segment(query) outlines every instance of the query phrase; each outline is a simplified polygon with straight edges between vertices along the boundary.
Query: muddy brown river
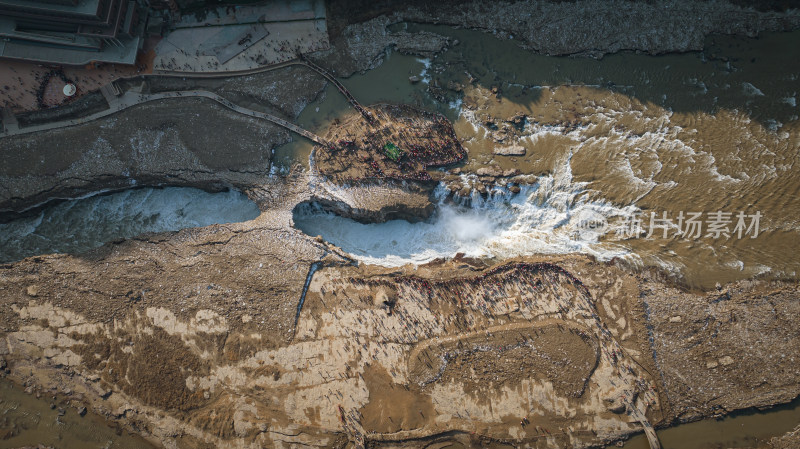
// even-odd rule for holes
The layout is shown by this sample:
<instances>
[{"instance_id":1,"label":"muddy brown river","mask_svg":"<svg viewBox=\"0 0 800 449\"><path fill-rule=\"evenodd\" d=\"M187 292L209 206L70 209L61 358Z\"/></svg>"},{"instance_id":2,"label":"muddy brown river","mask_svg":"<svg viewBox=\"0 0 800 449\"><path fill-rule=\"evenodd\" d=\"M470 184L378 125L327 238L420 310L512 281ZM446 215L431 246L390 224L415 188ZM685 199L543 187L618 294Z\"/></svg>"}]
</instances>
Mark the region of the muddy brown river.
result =
<instances>
[{"instance_id":1,"label":"muddy brown river","mask_svg":"<svg viewBox=\"0 0 800 449\"><path fill-rule=\"evenodd\" d=\"M704 52L655 56L627 53L610 55L601 60L533 55L512 43L477 32L441 26L399 24L409 31L425 30L449 36L459 43L431 61L392 53L380 67L342 81L362 103L405 102L439 110L455 121L457 132L469 150L469 160L461 167L466 173L488 165L504 170L515 168L537 176L552 175L564 182L584 186L579 197L629 210L604 216L607 226L599 239L607 250L624 248L632 265L657 266L681 279L690 287L707 289L717 284L756 276L795 279L800 267L798 229L800 175L796 164L800 147L800 109L797 104L800 67L800 32L765 34L761 38L709 37ZM350 111L344 99L329 87L323 100L308 106L299 119L304 127L322 132L333 120ZM306 162L312 146L302 141L277 149L277 163ZM514 116L526 115L525 122L499 143L496 130ZM524 146L525 156L494 156L495 147ZM409 83L409 76L418 76L420 83Z\"/></svg>"},{"instance_id":2,"label":"muddy brown river","mask_svg":"<svg viewBox=\"0 0 800 449\"><path fill-rule=\"evenodd\" d=\"M598 245L625 250L633 265L662 267L691 288L708 289L719 283L754 277L798 279L800 241L798 237L800 130L798 99L800 64L800 32L762 35L759 39L709 37L705 52L655 56L621 52L598 60L531 55L511 42L473 31L440 26L401 24L402 29L432 31L458 40L458 44L432 61L391 53L379 68L342 81L363 103L406 102L438 110L452 119L471 156L462 168L466 173L490 165L540 176L559 176L568 167L568 182L585 184L582 192L570 202L584 198L620 209L635 209L634 217L607 216L608 226ZM764 412L746 412L720 420L705 420L658 431L664 448L687 449L750 447L793 429L800 421L799 402ZM363 245L370 232L417 236L426 230L407 231L407 225L353 225L352 234L343 231L345 219L332 218L336 231L327 230L317 217L300 217L299 222L344 248L353 240ZM320 132L350 109L346 102L329 86L324 100L311 104L299 117L303 126ZM504 144L493 139L491 126L521 113L528 116L524 127L516 132L515 143L525 148L526 155L513 157L493 155L493 149ZM277 149L277 164L307 163L312 146L303 141ZM700 213L700 236L677 235L677 217ZM643 434L624 444L627 449L648 448ZM618 232L638 219L642 219L640 234ZM651 215L672 220L654 223L653 231L648 227ZM740 213L746 227L737 230ZM759 230L756 235L753 220L757 214ZM416 76L422 81L411 84L409 76ZM443 96L434 100L431 90Z\"/></svg>"},{"instance_id":3,"label":"muddy brown river","mask_svg":"<svg viewBox=\"0 0 800 449\"><path fill-rule=\"evenodd\" d=\"M0 379L0 448L37 447L41 446L60 448L102 448L137 449L154 447L145 440L138 436L116 427L111 427L103 417L90 413L82 415L76 407L59 397L40 398L27 394L17 386L4 379Z\"/></svg>"},{"instance_id":4,"label":"muddy brown river","mask_svg":"<svg viewBox=\"0 0 800 449\"><path fill-rule=\"evenodd\" d=\"M767 412L750 411L737 413L719 420L709 419L680 425L658 431L657 433L663 449L753 448L777 435L781 435L792 430L800 420L800 401L796 400L793 403L777 407ZM642 434L632 438L623 445L623 449L650 449L646 437ZM610 446L606 449L611 449L618 446Z\"/></svg>"},{"instance_id":5,"label":"muddy brown river","mask_svg":"<svg viewBox=\"0 0 800 449\"><path fill-rule=\"evenodd\" d=\"M798 100L800 68L800 32L765 34L757 39L710 37L703 52L656 56L628 53L611 54L600 60L532 55L512 42L479 32L434 25L397 24L394 29L435 32L459 42L431 60L391 52L380 67L341 81L363 103L402 102L438 111L450 117L470 156L460 167L465 183L478 169L517 170L530 176L524 199L500 192L476 208L477 198L468 203L443 193L442 206L453 207L457 226L474 229L501 210L506 223L501 228L488 225L478 233L456 233L454 243L430 254L430 258L465 250L500 259L543 249L553 253L586 252L602 259L618 258L638 267L656 266L693 288L710 289L716 284L756 277L797 280L800 248L800 166L800 126ZM104 427L96 416L79 417L71 410L61 417L45 403L0 382L5 427L15 434L0 443L0 448L40 443L63 447L142 447L143 442ZM439 233L455 223L443 214L427 224L394 223L363 225L341 219L322 220L313 210L295 219L300 228L378 264L402 264L420 255L407 247L422 232L440 242ZM664 448L749 447L794 428L800 421L800 402L763 412L741 413L727 418L679 425L659 432ZM325 97L304 109L297 124L319 134L352 110L336 89L328 85ZM298 139L275 150L277 169L299 163L308 166L312 145ZM364 247L370 233L384 236L389 229L397 237L389 248ZM645 438L636 436L623 447L630 449L646 448ZM560 238L542 240L537 225ZM494 154L515 147L514 155ZM46 434L53 438L45 442L35 436Z\"/></svg>"}]
</instances>

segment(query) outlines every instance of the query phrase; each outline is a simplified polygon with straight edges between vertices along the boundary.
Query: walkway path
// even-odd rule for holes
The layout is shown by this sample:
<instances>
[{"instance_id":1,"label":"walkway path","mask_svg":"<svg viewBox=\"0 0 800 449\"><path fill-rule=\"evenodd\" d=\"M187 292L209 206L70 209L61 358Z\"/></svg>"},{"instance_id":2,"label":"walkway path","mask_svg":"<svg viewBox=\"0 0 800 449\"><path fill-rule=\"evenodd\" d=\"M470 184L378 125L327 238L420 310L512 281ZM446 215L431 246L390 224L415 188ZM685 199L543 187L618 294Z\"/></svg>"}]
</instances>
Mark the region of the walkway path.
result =
<instances>
[{"instance_id":1,"label":"walkway path","mask_svg":"<svg viewBox=\"0 0 800 449\"><path fill-rule=\"evenodd\" d=\"M654 429L645 415L640 409L630 402L626 401L627 408L631 416L642 424L646 436L651 449L661 449L661 446Z\"/></svg>"},{"instance_id":2,"label":"walkway path","mask_svg":"<svg viewBox=\"0 0 800 449\"><path fill-rule=\"evenodd\" d=\"M62 121L42 124L21 128L8 127L0 133L0 137L24 134L83 124L115 113L146 102L172 98L195 97L201 97L210 99L235 112L257 118L266 120L303 136L321 145L328 143L323 138L292 123L270 114L253 110L237 105L226 99L212 92L200 90L165 92L153 94L142 94L131 92L127 92L119 96L111 95L107 92L103 92L110 106L108 109L84 117Z\"/></svg>"},{"instance_id":3,"label":"walkway path","mask_svg":"<svg viewBox=\"0 0 800 449\"><path fill-rule=\"evenodd\" d=\"M373 122L373 117L337 79L331 74L321 67L306 58L304 55L300 54L299 57L303 64L320 74L337 87L338 90L343 94L356 110L360 112L368 122Z\"/></svg>"},{"instance_id":4,"label":"walkway path","mask_svg":"<svg viewBox=\"0 0 800 449\"><path fill-rule=\"evenodd\" d=\"M321 145L326 145L327 141L321 137L292 123L270 114L259 112L236 105L224 98L211 92L202 90L166 92L155 94L144 94L128 92L118 96L113 91L115 86L113 82L102 87L100 91L109 104L109 109L83 117L20 128L13 114L5 109L0 109L3 114L3 129L0 129L0 138L8 136L24 134L82 124L107 116L141 103L167 98L188 97L202 97L211 99L236 112L246 115L267 120L309 139ZM213 73L206 73L167 71L155 73L150 76L161 76L195 78L218 78L254 74L283 68L293 65L300 65L308 67L321 75L334 85L347 99L356 110L360 112L367 121L372 122L374 118L336 78L326 70L309 60L302 53L298 59L261 67L235 72Z\"/></svg>"},{"instance_id":5,"label":"walkway path","mask_svg":"<svg viewBox=\"0 0 800 449\"><path fill-rule=\"evenodd\" d=\"M154 72L154 75L181 77L204 78L214 78L234 76L249 75L274 70L294 65L301 65L310 68L324 77L335 86L342 93L355 109L361 113L370 123L374 119L370 112L366 110L335 76L323 68L311 61L305 55L300 54L297 59L282 62L262 67L234 72L212 73L202 73L174 71L162 71Z\"/></svg>"}]
</instances>

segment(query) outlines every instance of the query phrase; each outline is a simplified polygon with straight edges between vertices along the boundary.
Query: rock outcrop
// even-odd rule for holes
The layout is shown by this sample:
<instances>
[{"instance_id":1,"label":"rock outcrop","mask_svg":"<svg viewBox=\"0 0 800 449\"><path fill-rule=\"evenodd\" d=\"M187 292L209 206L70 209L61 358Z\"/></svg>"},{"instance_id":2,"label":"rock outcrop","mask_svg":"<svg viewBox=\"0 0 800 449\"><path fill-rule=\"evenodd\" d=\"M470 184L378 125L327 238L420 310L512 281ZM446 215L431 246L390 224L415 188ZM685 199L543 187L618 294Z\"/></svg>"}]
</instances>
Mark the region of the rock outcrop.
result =
<instances>
[{"instance_id":1,"label":"rock outcrop","mask_svg":"<svg viewBox=\"0 0 800 449\"><path fill-rule=\"evenodd\" d=\"M624 50L639 51L653 54L702 50L705 36L713 34L732 34L753 37L764 31L783 31L797 28L800 24L800 12L793 10L782 12L762 12L721 0L702 1L674 0L650 2L583 0L574 2L531 1L486 3L474 1L447 8L438 8L433 4L420 7L411 7L397 14L402 21L458 25L481 30L519 42L525 48L547 55L579 55L597 57Z\"/></svg>"}]
</instances>

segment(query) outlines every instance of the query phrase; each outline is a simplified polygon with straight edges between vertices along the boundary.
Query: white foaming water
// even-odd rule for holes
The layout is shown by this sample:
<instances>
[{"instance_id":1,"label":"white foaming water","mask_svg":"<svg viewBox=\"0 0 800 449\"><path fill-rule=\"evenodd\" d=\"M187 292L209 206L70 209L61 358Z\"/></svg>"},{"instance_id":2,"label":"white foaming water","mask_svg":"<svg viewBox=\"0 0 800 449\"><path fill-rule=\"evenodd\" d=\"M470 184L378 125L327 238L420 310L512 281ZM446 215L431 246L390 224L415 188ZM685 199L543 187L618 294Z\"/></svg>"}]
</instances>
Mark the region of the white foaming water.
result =
<instances>
[{"instance_id":1,"label":"white foaming water","mask_svg":"<svg viewBox=\"0 0 800 449\"><path fill-rule=\"evenodd\" d=\"M106 242L122 238L129 238L145 233L171 231L187 228L207 226L213 224L246 221L257 217L260 213L256 205L243 194L235 191L209 193L198 189L173 187L160 189L145 188L67 201L46 208L35 216L23 218L4 224L0 224L0 261L12 261L33 255L65 252L76 253L100 246Z\"/></svg>"},{"instance_id":2,"label":"white foaming water","mask_svg":"<svg viewBox=\"0 0 800 449\"><path fill-rule=\"evenodd\" d=\"M424 67L418 76L419 76L421 81L426 84L429 84L431 78L428 72L431 66L431 60L427 58L416 58L416 60L424 65Z\"/></svg>"},{"instance_id":3,"label":"white foaming water","mask_svg":"<svg viewBox=\"0 0 800 449\"><path fill-rule=\"evenodd\" d=\"M308 205L298 208L294 218L295 226L310 235L319 235L366 263L388 266L425 263L440 257L448 258L460 253L473 257L491 257L504 258L535 254L562 254L575 252L594 255L602 260L618 257L635 257L624 247L600 240L603 235L613 234L617 228L612 224L632 215L638 210L632 206L621 208L604 201L590 201L586 194L585 183L573 183L568 161L552 176L541 176L534 184L523 186L518 194L513 194L506 188L497 187L484 198L475 191L470 197L450 197L444 185L438 188L436 194L439 201L435 215L429 221L414 223L398 220L377 224L364 224L326 212L315 206ZM463 176L462 181L469 185L475 177Z\"/></svg>"}]
</instances>

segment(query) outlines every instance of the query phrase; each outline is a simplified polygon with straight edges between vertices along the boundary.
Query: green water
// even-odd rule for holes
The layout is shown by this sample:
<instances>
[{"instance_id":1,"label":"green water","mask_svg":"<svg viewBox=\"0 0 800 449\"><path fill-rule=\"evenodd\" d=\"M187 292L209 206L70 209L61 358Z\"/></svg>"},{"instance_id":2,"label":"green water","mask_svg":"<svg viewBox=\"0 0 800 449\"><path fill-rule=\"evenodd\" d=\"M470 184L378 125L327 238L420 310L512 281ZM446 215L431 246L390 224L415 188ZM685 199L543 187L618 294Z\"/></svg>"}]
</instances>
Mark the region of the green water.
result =
<instances>
[{"instance_id":1,"label":"green water","mask_svg":"<svg viewBox=\"0 0 800 449\"><path fill-rule=\"evenodd\" d=\"M0 379L0 449L43 446L64 449L112 448L125 449L141 449L154 447L145 440L120 428L114 427L102 417L91 413L80 416L77 408L61 398L52 399L44 396L40 398L22 391L19 387L4 379Z\"/></svg>"},{"instance_id":2,"label":"green water","mask_svg":"<svg viewBox=\"0 0 800 449\"><path fill-rule=\"evenodd\" d=\"M744 411L718 420L714 419L708 419L680 425L657 431L658 437L663 449L671 449L752 448L764 443L773 437L779 436L792 430L800 423L800 400L796 400L791 403L776 407L764 412L754 411ZM649 445L643 433L632 438L624 444L623 449L649 449ZM608 446L608 449L616 448L618 446Z\"/></svg>"},{"instance_id":3,"label":"green water","mask_svg":"<svg viewBox=\"0 0 800 449\"><path fill-rule=\"evenodd\" d=\"M379 67L366 73L341 80L342 84L355 95L359 102L366 105L385 102L413 104L431 109L447 109L435 103L425 91L427 85L423 83L411 84L408 79L411 75L417 75L423 70L424 64L415 57L391 52ZM296 122L300 126L322 136L335 119L353 111L350 105L334 86L328 84L321 100L311 103L301 113ZM275 149L274 162L278 167L288 167L296 163L307 167L313 144L305 139L294 139L294 141Z\"/></svg>"}]
</instances>

